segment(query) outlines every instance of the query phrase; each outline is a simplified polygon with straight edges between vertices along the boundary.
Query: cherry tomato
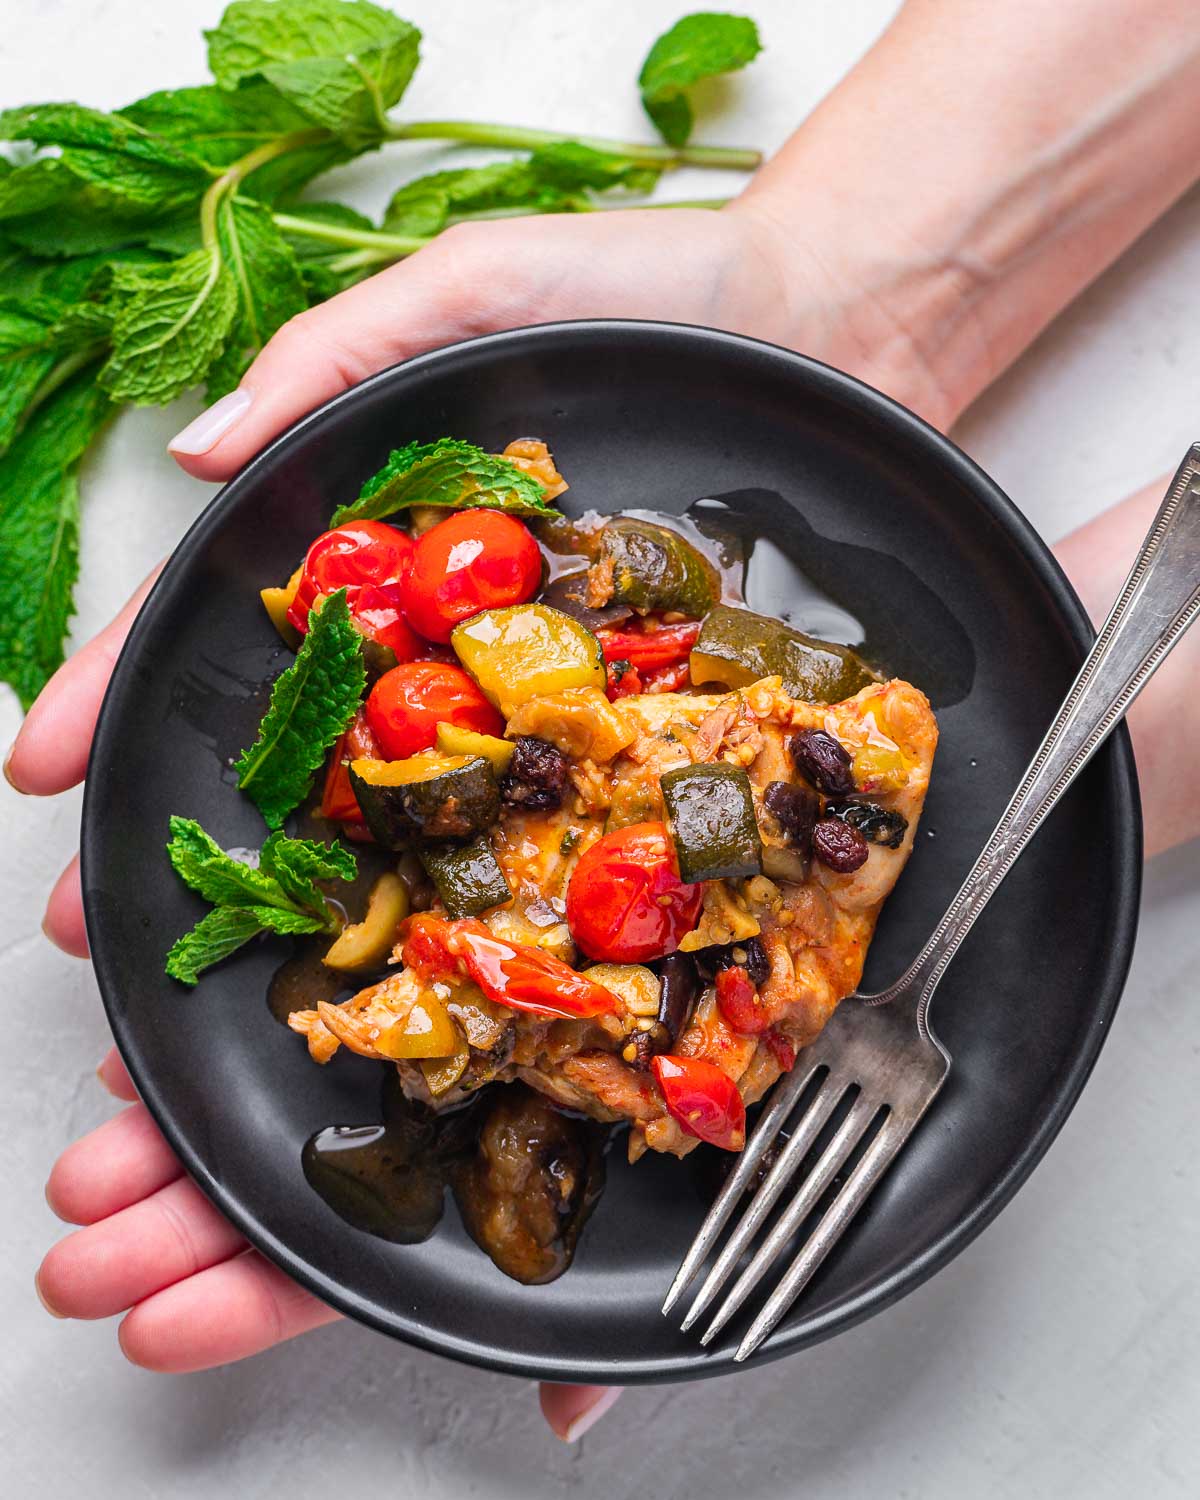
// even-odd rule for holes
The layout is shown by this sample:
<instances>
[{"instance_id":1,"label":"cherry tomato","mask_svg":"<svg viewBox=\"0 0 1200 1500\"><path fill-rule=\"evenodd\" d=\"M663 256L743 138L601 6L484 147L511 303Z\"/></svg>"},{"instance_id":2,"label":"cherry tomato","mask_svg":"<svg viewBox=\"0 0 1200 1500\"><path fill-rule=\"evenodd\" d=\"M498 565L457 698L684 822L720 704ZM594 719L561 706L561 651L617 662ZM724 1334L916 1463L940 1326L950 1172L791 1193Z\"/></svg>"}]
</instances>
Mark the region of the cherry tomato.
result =
<instances>
[{"instance_id":1,"label":"cherry tomato","mask_svg":"<svg viewBox=\"0 0 1200 1500\"><path fill-rule=\"evenodd\" d=\"M719 1148L737 1152L743 1149L745 1142L745 1104L736 1085L718 1066L699 1058L659 1054L651 1060L651 1066L667 1109L683 1131Z\"/></svg>"},{"instance_id":2,"label":"cherry tomato","mask_svg":"<svg viewBox=\"0 0 1200 1500\"><path fill-rule=\"evenodd\" d=\"M486 609L515 605L531 599L540 587L542 560L536 541L520 520L498 512L479 509L454 513L420 537L413 553L412 564L402 583L402 605L412 626L430 641L447 642L454 626Z\"/></svg>"},{"instance_id":3,"label":"cherry tomato","mask_svg":"<svg viewBox=\"0 0 1200 1500\"><path fill-rule=\"evenodd\" d=\"M366 702L366 720L386 759L405 759L435 744L437 723L444 722L483 734L503 736L504 720L462 668L441 662L415 661L401 664L379 677Z\"/></svg>"},{"instance_id":4,"label":"cherry tomato","mask_svg":"<svg viewBox=\"0 0 1200 1500\"><path fill-rule=\"evenodd\" d=\"M649 822L623 827L600 838L583 854L572 875L567 894L567 921L577 945L592 959L625 963L642 963L675 952L685 934L694 927L702 905L702 887L681 882L673 849L662 822Z\"/></svg>"},{"instance_id":5,"label":"cherry tomato","mask_svg":"<svg viewBox=\"0 0 1200 1500\"><path fill-rule=\"evenodd\" d=\"M346 731L334 745L328 765L319 813L322 818L362 825L362 814L351 786L347 766L349 761L360 758L380 758L380 749L366 721L364 711L360 708Z\"/></svg>"},{"instance_id":6,"label":"cherry tomato","mask_svg":"<svg viewBox=\"0 0 1200 1500\"><path fill-rule=\"evenodd\" d=\"M689 686L691 681L689 664L686 660L680 663L656 668L649 671L644 679L642 691L648 694L677 692Z\"/></svg>"},{"instance_id":7,"label":"cherry tomato","mask_svg":"<svg viewBox=\"0 0 1200 1500\"><path fill-rule=\"evenodd\" d=\"M607 662L607 681L606 692L610 701L616 701L623 697L639 694L644 691L638 670L626 661Z\"/></svg>"},{"instance_id":8,"label":"cherry tomato","mask_svg":"<svg viewBox=\"0 0 1200 1500\"><path fill-rule=\"evenodd\" d=\"M718 971L716 978L716 991L717 1007L726 1023L735 1031L744 1035L756 1035L767 1030L771 1026L772 1016L762 1003L756 988L744 968L733 966Z\"/></svg>"},{"instance_id":9,"label":"cherry tomato","mask_svg":"<svg viewBox=\"0 0 1200 1500\"><path fill-rule=\"evenodd\" d=\"M602 627L596 631L606 662L625 660L644 674L657 668L675 666L687 660L700 632L700 622L690 622L654 629L619 629Z\"/></svg>"},{"instance_id":10,"label":"cherry tomato","mask_svg":"<svg viewBox=\"0 0 1200 1500\"><path fill-rule=\"evenodd\" d=\"M391 650L398 663L412 661L422 656L428 646L413 630L405 618L400 601L398 584L364 585L358 590L351 611L353 623L363 636Z\"/></svg>"},{"instance_id":11,"label":"cherry tomato","mask_svg":"<svg viewBox=\"0 0 1200 1500\"><path fill-rule=\"evenodd\" d=\"M404 532L382 522L363 519L321 534L309 547L295 597L288 611L289 622L303 634L307 632L309 612L318 597L346 587L348 604L353 614L358 589L367 584L380 585L398 582L409 567L414 543Z\"/></svg>"},{"instance_id":12,"label":"cherry tomato","mask_svg":"<svg viewBox=\"0 0 1200 1500\"><path fill-rule=\"evenodd\" d=\"M402 951L403 962L428 979L440 974L458 975L460 962L489 999L513 1009L557 1017L584 1018L618 1011L620 1003L614 994L539 948L498 939L483 923L473 919L451 921L423 914L412 918Z\"/></svg>"}]
</instances>

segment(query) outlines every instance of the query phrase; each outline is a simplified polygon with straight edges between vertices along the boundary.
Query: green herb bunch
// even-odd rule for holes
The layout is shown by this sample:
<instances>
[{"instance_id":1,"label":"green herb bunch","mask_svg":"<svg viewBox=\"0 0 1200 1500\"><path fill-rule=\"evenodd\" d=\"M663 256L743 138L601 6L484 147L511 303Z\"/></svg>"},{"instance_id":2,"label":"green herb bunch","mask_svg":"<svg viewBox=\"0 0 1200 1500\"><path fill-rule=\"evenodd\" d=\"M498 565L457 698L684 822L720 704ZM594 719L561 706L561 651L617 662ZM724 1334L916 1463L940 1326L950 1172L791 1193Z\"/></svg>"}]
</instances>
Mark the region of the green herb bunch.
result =
<instances>
[{"instance_id":1,"label":"green herb bunch","mask_svg":"<svg viewBox=\"0 0 1200 1500\"><path fill-rule=\"evenodd\" d=\"M687 91L699 80L744 66L760 50L755 26L744 18L710 13L687 16L654 44L639 76L643 103L667 144L632 144L464 121L404 121L390 117L418 66L420 31L370 0L234 0L207 38L212 84L155 93L111 114L70 102L0 111L0 140L18 144L0 163L0 597L0 674L27 707L61 660L78 566L80 458L120 404L162 404L203 383L210 401L233 388L260 348L285 321L384 265L415 252L455 221L503 214L587 211L602 193L646 194L664 171L682 164L747 169L759 162L755 152L687 145L693 119ZM520 157L427 175L399 187L378 226L346 205L298 199L319 174L389 142L431 139L521 151Z\"/></svg>"}]
</instances>

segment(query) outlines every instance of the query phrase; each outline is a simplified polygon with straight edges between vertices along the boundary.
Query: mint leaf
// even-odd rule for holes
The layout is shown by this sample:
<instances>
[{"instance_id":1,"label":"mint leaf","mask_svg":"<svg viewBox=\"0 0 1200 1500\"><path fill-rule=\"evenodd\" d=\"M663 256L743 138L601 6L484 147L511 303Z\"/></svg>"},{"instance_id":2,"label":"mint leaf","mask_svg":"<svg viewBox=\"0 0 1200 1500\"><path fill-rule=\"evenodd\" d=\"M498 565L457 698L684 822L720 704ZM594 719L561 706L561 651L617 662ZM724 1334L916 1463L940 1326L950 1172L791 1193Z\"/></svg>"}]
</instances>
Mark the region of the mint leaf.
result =
<instances>
[{"instance_id":1,"label":"mint leaf","mask_svg":"<svg viewBox=\"0 0 1200 1500\"><path fill-rule=\"evenodd\" d=\"M653 44L643 64L638 81L645 110L667 143L681 148L689 138L694 121L687 90L700 81L743 68L756 57L762 48L756 24L748 18L722 13L694 13L682 18Z\"/></svg>"},{"instance_id":2,"label":"mint leaf","mask_svg":"<svg viewBox=\"0 0 1200 1500\"><path fill-rule=\"evenodd\" d=\"M64 658L62 644L72 610L71 591L77 574L79 506L75 474L79 459L99 431L111 409L104 393L96 388L92 374L85 370L64 384L32 416L0 462L0 595L6 602L0 614L0 678L13 686L26 709Z\"/></svg>"},{"instance_id":3,"label":"mint leaf","mask_svg":"<svg viewBox=\"0 0 1200 1500\"><path fill-rule=\"evenodd\" d=\"M527 165L541 193L558 192L572 194L585 190L605 191L618 186L638 193L649 193L662 175L659 169L647 167L617 152L599 150L571 140L564 140L540 148L532 153Z\"/></svg>"},{"instance_id":4,"label":"mint leaf","mask_svg":"<svg viewBox=\"0 0 1200 1500\"><path fill-rule=\"evenodd\" d=\"M320 880L338 879L349 881L354 879L357 871L356 860L349 850L340 845L330 845L306 839L291 839L278 832L268 837L261 850L260 869L274 879L290 898L308 909L322 913L332 926L333 920L324 896L314 882Z\"/></svg>"},{"instance_id":5,"label":"mint leaf","mask_svg":"<svg viewBox=\"0 0 1200 1500\"><path fill-rule=\"evenodd\" d=\"M296 903L269 871L260 870L227 854L197 822L174 815L170 820L171 840L167 847L172 866L188 886L214 905L248 905L275 906L285 910L294 910L305 903Z\"/></svg>"},{"instance_id":6,"label":"mint leaf","mask_svg":"<svg viewBox=\"0 0 1200 1500\"><path fill-rule=\"evenodd\" d=\"M210 168L224 168L267 143L312 126L312 120L267 83L249 82L232 91L213 84L156 92L120 110L120 115L172 144L183 155ZM292 150L257 168L239 184L239 193L272 203L286 193L295 192L316 176L351 158L353 153L342 141L333 140Z\"/></svg>"},{"instance_id":7,"label":"mint leaf","mask_svg":"<svg viewBox=\"0 0 1200 1500\"><path fill-rule=\"evenodd\" d=\"M277 829L308 792L313 776L329 748L347 726L366 688L360 637L350 618L344 588L326 598L320 609L310 611L309 628L294 662L273 684L270 703L255 742L235 763L240 788L256 803L270 828Z\"/></svg>"},{"instance_id":8,"label":"mint leaf","mask_svg":"<svg viewBox=\"0 0 1200 1500\"><path fill-rule=\"evenodd\" d=\"M359 150L378 144L384 138L384 112L400 100L418 63L420 31L392 13L363 0L232 0L216 29L207 33L209 66L219 85L232 90L245 81L261 77L313 122L325 127Z\"/></svg>"},{"instance_id":9,"label":"mint leaf","mask_svg":"<svg viewBox=\"0 0 1200 1500\"><path fill-rule=\"evenodd\" d=\"M119 267L113 275L113 297L116 310L112 329L113 349L98 378L114 398L139 404L165 404L201 380L226 342L238 312L238 287L216 245L159 266Z\"/></svg>"},{"instance_id":10,"label":"mint leaf","mask_svg":"<svg viewBox=\"0 0 1200 1500\"><path fill-rule=\"evenodd\" d=\"M487 453L472 444L444 437L431 444L410 443L404 449L392 451L385 466L366 482L357 500L337 508L331 520L332 528L357 519L380 519L413 505L463 509L481 507L506 511L517 515L555 517L561 514L544 500L541 484L508 460Z\"/></svg>"},{"instance_id":11,"label":"mint leaf","mask_svg":"<svg viewBox=\"0 0 1200 1500\"><path fill-rule=\"evenodd\" d=\"M211 401L235 387L248 365L278 328L309 305L307 294L295 253L275 225L268 211L258 204L236 199L223 202L218 217L218 234L222 258L237 287L237 315L226 348L208 371L207 395Z\"/></svg>"},{"instance_id":12,"label":"mint leaf","mask_svg":"<svg viewBox=\"0 0 1200 1500\"><path fill-rule=\"evenodd\" d=\"M54 365L57 357L50 340L50 333L62 305L43 297L33 296L20 301L14 298L0 299L0 456L7 450L15 436L26 408L34 393Z\"/></svg>"},{"instance_id":13,"label":"mint leaf","mask_svg":"<svg viewBox=\"0 0 1200 1500\"><path fill-rule=\"evenodd\" d=\"M319 918L305 914L264 907L221 906L206 914L191 931L178 940L168 954L165 967L168 976L192 987L197 983L202 971L227 957L260 932L267 930L283 934L302 934L320 930L323 924Z\"/></svg>"}]
</instances>

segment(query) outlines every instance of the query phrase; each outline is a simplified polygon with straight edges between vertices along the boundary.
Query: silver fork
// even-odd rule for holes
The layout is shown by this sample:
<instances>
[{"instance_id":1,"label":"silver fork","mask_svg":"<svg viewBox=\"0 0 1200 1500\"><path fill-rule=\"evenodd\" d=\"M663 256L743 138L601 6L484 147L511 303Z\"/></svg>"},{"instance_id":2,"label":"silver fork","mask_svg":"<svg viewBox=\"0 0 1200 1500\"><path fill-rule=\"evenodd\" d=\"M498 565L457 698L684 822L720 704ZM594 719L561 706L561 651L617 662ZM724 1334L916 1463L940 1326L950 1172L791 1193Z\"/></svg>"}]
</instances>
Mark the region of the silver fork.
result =
<instances>
[{"instance_id":1,"label":"silver fork","mask_svg":"<svg viewBox=\"0 0 1200 1500\"><path fill-rule=\"evenodd\" d=\"M683 1321L683 1330L693 1326L721 1291L785 1190L794 1194L721 1304L700 1342L707 1345L744 1304L815 1208L877 1119L883 1122L752 1323L734 1356L741 1362L771 1333L846 1229L941 1090L952 1059L929 1025L929 1005L937 984L974 922L1040 825L1200 612L1200 444L1193 444L1177 472L1125 585L1050 728L992 835L930 939L906 973L886 991L844 1001L818 1038L800 1054L791 1073L781 1080L725 1187L712 1206L668 1293L662 1312L669 1313L702 1267L797 1103L820 1074L819 1083L710 1270ZM806 1177L796 1182L795 1174L834 1115L852 1093L848 1110Z\"/></svg>"}]
</instances>

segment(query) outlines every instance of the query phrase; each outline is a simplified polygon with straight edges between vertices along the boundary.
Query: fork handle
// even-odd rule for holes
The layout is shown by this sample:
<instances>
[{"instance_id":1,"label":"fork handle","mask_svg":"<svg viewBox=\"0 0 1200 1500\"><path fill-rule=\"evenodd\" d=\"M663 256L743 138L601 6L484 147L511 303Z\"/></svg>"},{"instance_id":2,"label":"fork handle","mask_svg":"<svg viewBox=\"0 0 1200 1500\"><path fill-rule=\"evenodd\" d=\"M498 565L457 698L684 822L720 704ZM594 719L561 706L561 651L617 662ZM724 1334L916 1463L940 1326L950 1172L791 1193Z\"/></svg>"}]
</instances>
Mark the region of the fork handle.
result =
<instances>
[{"instance_id":1,"label":"fork handle","mask_svg":"<svg viewBox=\"0 0 1200 1500\"><path fill-rule=\"evenodd\" d=\"M927 1036L927 1008L938 982L970 928L1046 816L1128 710L1133 701L1200 612L1200 443L1191 446L1176 474L1117 601L996 828L929 941L905 974L884 993L863 998L880 1005L904 994L916 995L918 1025Z\"/></svg>"}]
</instances>

